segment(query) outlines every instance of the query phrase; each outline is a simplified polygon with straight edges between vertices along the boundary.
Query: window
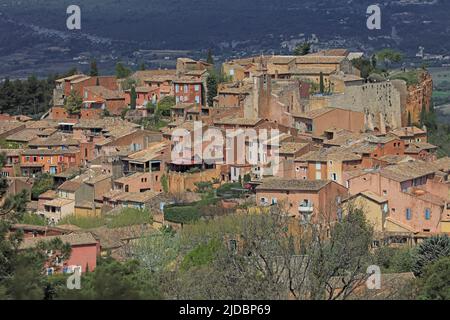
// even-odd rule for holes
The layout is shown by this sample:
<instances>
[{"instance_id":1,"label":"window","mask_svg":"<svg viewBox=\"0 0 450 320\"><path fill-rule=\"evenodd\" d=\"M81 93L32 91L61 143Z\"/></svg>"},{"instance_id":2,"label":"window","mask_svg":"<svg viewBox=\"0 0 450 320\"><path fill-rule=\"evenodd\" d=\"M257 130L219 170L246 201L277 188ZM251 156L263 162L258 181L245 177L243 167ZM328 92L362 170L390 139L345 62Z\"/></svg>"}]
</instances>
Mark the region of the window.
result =
<instances>
[{"instance_id":1,"label":"window","mask_svg":"<svg viewBox=\"0 0 450 320\"><path fill-rule=\"evenodd\" d=\"M231 76L235 76L233 75L235 74L234 69L230 69L229 71L229 75Z\"/></svg>"},{"instance_id":2,"label":"window","mask_svg":"<svg viewBox=\"0 0 450 320\"><path fill-rule=\"evenodd\" d=\"M267 199L263 197L261 197L260 202L260 204L265 205L263 204L267 204Z\"/></svg>"},{"instance_id":3,"label":"window","mask_svg":"<svg viewBox=\"0 0 450 320\"><path fill-rule=\"evenodd\" d=\"M179 97L177 95L176 99L176 103L179 103L180 101Z\"/></svg>"},{"instance_id":4,"label":"window","mask_svg":"<svg viewBox=\"0 0 450 320\"><path fill-rule=\"evenodd\" d=\"M185 93L189 91L188 86L189 85L184 85L184 91Z\"/></svg>"},{"instance_id":5,"label":"window","mask_svg":"<svg viewBox=\"0 0 450 320\"><path fill-rule=\"evenodd\" d=\"M406 210L406 218L407 220L411 220L412 218L411 210L412 209L408 208Z\"/></svg>"},{"instance_id":6,"label":"window","mask_svg":"<svg viewBox=\"0 0 450 320\"><path fill-rule=\"evenodd\" d=\"M383 196L387 196L387 190L383 190Z\"/></svg>"},{"instance_id":7,"label":"window","mask_svg":"<svg viewBox=\"0 0 450 320\"><path fill-rule=\"evenodd\" d=\"M272 205L276 205L277 203L277 198L272 198Z\"/></svg>"},{"instance_id":8,"label":"window","mask_svg":"<svg viewBox=\"0 0 450 320\"><path fill-rule=\"evenodd\" d=\"M332 173L331 175L331 179L334 181L337 181L337 174L336 173Z\"/></svg>"},{"instance_id":9,"label":"window","mask_svg":"<svg viewBox=\"0 0 450 320\"><path fill-rule=\"evenodd\" d=\"M428 207L425 211L425 218L426 220L430 220L431 218L431 211Z\"/></svg>"},{"instance_id":10,"label":"window","mask_svg":"<svg viewBox=\"0 0 450 320\"><path fill-rule=\"evenodd\" d=\"M196 92L200 91L200 85L195 85L195 90Z\"/></svg>"},{"instance_id":11,"label":"window","mask_svg":"<svg viewBox=\"0 0 450 320\"><path fill-rule=\"evenodd\" d=\"M311 207L310 201L308 199L304 199L303 202L300 203L300 207Z\"/></svg>"},{"instance_id":12,"label":"window","mask_svg":"<svg viewBox=\"0 0 450 320\"><path fill-rule=\"evenodd\" d=\"M176 83L175 88L176 93L180 92L179 91L179 85L177 84Z\"/></svg>"},{"instance_id":13,"label":"window","mask_svg":"<svg viewBox=\"0 0 450 320\"><path fill-rule=\"evenodd\" d=\"M200 96L195 96L195 102L198 104L200 104Z\"/></svg>"}]
</instances>

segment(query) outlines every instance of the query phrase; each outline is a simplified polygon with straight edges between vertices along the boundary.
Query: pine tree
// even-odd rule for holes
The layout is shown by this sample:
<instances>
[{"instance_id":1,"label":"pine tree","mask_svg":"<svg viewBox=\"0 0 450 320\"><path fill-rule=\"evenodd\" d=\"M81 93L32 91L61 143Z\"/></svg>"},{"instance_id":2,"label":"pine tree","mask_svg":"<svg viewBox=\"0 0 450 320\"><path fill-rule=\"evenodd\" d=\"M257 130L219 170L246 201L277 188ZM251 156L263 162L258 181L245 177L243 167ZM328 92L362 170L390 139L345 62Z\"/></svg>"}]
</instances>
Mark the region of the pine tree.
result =
<instances>
[{"instance_id":1,"label":"pine tree","mask_svg":"<svg viewBox=\"0 0 450 320\"><path fill-rule=\"evenodd\" d=\"M127 68L120 62L119 61L116 65L115 69L117 78L120 79L126 78L131 75L131 70Z\"/></svg>"},{"instance_id":2,"label":"pine tree","mask_svg":"<svg viewBox=\"0 0 450 320\"><path fill-rule=\"evenodd\" d=\"M417 275L421 275L424 271L427 266L437 260L443 257L450 257L450 239L448 235L438 235L427 239L420 244L417 248L414 254L414 261L412 271Z\"/></svg>"},{"instance_id":3,"label":"pine tree","mask_svg":"<svg viewBox=\"0 0 450 320\"><path fill-rule=\"evenodd\" d=\"M297 45L295 49L294 50L294 55L301 56L303 56L309 54L311 50L311 44L308 42L304 42L304 43Z\"/></svg>"}]
</instances>

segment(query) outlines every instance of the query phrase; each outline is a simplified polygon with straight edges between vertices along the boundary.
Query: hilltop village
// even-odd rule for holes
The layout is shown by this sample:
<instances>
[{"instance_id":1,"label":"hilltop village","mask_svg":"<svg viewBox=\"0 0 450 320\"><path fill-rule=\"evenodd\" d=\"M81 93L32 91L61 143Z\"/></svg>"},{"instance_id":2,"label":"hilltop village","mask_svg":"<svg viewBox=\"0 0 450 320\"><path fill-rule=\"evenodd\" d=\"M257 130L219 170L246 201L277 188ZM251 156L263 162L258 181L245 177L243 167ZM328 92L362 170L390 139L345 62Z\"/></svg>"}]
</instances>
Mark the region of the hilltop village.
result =
<instances>
[{"instance_id":1,"label":"hilltop village","mask_svg":"<svg viewBox=\"0 0 450 320\"><path fill-rule=\"evenodd\" d=\"M399 70L394 78L374 75L365 78L352 62L364 55L343 49L331 49L299 56L258 56L224 62L219 68L208 62L179 57L175 70L140 70L123 79L112 76L93 76L77 74L55 80L52 106L39 121L24 115L0 114L0 139L4 163L0 171L7 185L1 199L4 205L11 197L25 195L27 202L25 211L29 221L17 221L10 230L24 230L23 249L35 247L39 240L59 237L72 246L71 256L64 264L48 267L48 273L95 270L99 256L110 254L119 261L126 259L125 245L144 236L160 232L161 228L179 230L193 221L213 219L245 208L260 212L277 205L297 224L341 221L350 205L364 206L364 215L374 228L373 246L414 246L433 235L450 233L449 177L450 157L437 158L439 147L429 143L427 128L422 122L422 115L430 111L433 82L426 69ZM103 226L81 227L74 222L84 219L117 219L128 210L152 217L114 229ZM220 68L220 80L215 82L209 77ZM204 139L212 129L216 138ZM224 137L221 145L216 136L220 134Z\"/></svg>"}]
</instances>

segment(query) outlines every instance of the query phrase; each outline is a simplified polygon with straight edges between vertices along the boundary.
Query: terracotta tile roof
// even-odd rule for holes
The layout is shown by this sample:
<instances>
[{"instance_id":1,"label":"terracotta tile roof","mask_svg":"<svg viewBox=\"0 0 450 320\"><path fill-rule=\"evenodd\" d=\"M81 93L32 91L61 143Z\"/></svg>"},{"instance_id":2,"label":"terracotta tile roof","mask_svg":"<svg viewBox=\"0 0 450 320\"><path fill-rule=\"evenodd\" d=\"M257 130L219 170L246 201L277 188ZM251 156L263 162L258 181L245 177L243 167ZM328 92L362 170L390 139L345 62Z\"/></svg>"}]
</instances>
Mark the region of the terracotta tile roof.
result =
<instances>
[{"instance_id":1,"label":"terracotta tile roof","mask_svg":"<svg viewBox=\"0 0 450 320\"><path fill-rule=\"evenodd\" d=\"M388 133L393 134L399 137L412 137L415 135L422 134L426 134L426 131L416 127L402 127L404 128L399 128L391 131Z\"/></svg>"},{"instance_id":2,"label":"terracotta tile roof","mask_svg":"<svg viewBox=\"0 0 450 320\"><path fill-rule=\"evenodd\" d=\"M293 154L299 151L305 147L309 145L309 143L291 142L283 142L280 147L279 152L281 154Z\"/></svg>"},{"instance_id":3,"label":"terracotta tile roof","mask_svg":"<svg viewBox=\"0 0 450 320\"><path fill-rule=\"evenodd\" d=\"M88 86L84 88L84 89L91 92L95 95L99 96L107 100L111 100L126 99L120 91L114 91L106 88L102 86Z\"/></svg>"},{"instance_id":4,"label":"terracotta tile roof","mask_svg":"<svg viewBox=\"0 0 450 320\"><path fill-rule=\"evenodd\" d=\"M146 192L126 193L121 193L117 200L120 202L130 202L141 203L145 203L156 197L159 193L152 191L144 191Z\"/></svg>"},{"instance_id":5,"label":"terracotta tile roof","mask_svg":"<svg viewBox=\"0 0 450 320\"><path fill-rule=\"evenodd\" d=\"M173 79L173 83L178 84L202 84L203 82L204 81L195 77L181 76Z\"/></svg>"},{"instance_id":6,"label":"terracotta tile roof","mask_svg":"<svg viewBox=\"0 0 450 320\"><path fill-rule=\"evenodd\" d=\"M233 116L229 116L218 120L215 120L214 123L216 125L228 125L255 126L260 122L263 120L260 118L253 119L249 118L238 118Z\"/></svg>"},{"instance_id":7,"label":"terracotta tile roof","mask_svg":"<svg viewBox=\"0 0 450 320\"><path fill-rule=\"evenodd\" d=\"M70 180L65 182L58 187L58 190L73 192L74 192L80 188L81 187L81 183L76 181L70 181Z\"/></svg>"},{"instance_id":8,"label":"terracotta tile roof","mask_svg":"<svg viewBox=\"0 0 450 320\"><path fill-rule=\"evenodd\" d=\"M23 127L25 128L26 124L16 121L8 121L2 120L4 121L0 121L0 134L13 130L18 128Z\"/></svg>"},{"instance_id":9,"label":"terracotta tile roof","mask_svg":"<svg viewBox=\"0 0 450 320\"><path fill-rule=\"evenodd\" d=\"M421 177L432 174L439 170L431 163L428 163L418 160L417 161L407 162L389 166L382 168L380 172L382 176L392 179L396 181L401 182Z\"/></svg>"},{"instance_id":10,"label":"terracotta tile roof","mask_svg":"<svg viewBox=\"0 0 450 320\"><path fill-rule=\"evenodd\" d=\"M402 162L413 161L415 159L407 155L386 155L381 157L380 156L379 160L387 162L389 164L397 164Z\"/></svg>"},{"instance_id":11,"label":"terracotta tile roof","mask_svg":"<svg viewBox=\"0 0 450 320\"><path fill-rule=\"evenodd\" d=\"M141 126L138 125L122 119L114 117L104 117L106 118L98 119L83 119L74 125L74 128L85 129L109 129L115 127L132 127L136 128Z\"/></svg>"},{"instance_id":12,"label":"terracotta tile roof","mask_svg":"<svg viewBox=\"0 0 450 320\"><path fill-rule=\"evenodd\" d=\"M77 168L73 167L72 168L68 168L68 169L62 172L55 174L54 177L64 178L69 179L67 178L71 178L81 173L81 168Z\"/></svg>"},{"instance_id":13,"label":"terracotta tile roof","mask_svg":"<svg viewBox=\"0 0 450 320\"><path fill-rule=\"evenodd\" d=\"M293 116L297 118L314 119L316 118L332 111L336 109L334 108L321 108L319 109L312 110L302 113L292 113Z\"/></svg>"},{"instance_id":14,"label":"terracotta tile roof","mask_svg":"<svg viewBox=\"0 0 450 320\"><path fill-rule=\"evenodd\" d=\"M323 148L319 150L310 152L296 159L296 161L311 162L326 162L330 160L341 161L354 161L361 160L361 156L339 147L334 147L330 148Z\"/></svg>"},{"instance_id":15,"label":"terracotta tile roof","mask_svg":"<svg viewBox=\"0 0 450 320\"><path fill-rule=\"evenodd\" d=\"M300 66L300 67L293 68L287 72L285 72L289 74L300 75L320 75L321 72L325 75L330 75L332 74L337 70L333 67L304 67Z\"/></svg>"},{"instance_id":16,"label":"terracotta tile roof","mask_svg":"<svg viewBox=\"0 0 450 320\"><path fill-rule=\"evenodd\" d=\"M407 193L421 200L432 203L439 206L444 206L446 203L446 199L444 199L438 196L428 192L422 189L413 187L408 190Z\"/></svg>"},{"instance_id":17,"label":"terracotta tile roof","mask_svg":"<svg viewBox=\"0 0 450 320\"><path fill-rule=\"evenodd\" d=\"M30 142L32 140L37 138L37 135L39 131L38 129L25 129L21 131L20 131L8 136L5 140L10 141L26 142Z\"/></svg>"},{"instance_id":18,"label":"terracotta tile roof","mask_svg":"<svg viewBox=\"0 0 450 320\"><path fill-rule=\"evenodd\" d=\"M79 146L80 142L77 140L72 138L72 135L65 134L61 133L57 133L47 138L37 138L30 142L29 145L30 148L35 147L39 148L40 147L45 147L49 146L53 147L58 146Z\"/></svg>"},{"instance_id":19,"label":"terracotta tile roof","mask_svg":"<svg viewBox=\"0 0 450 320\"><path fill-rule=\"evenodd\" d=\"M272 56L274 57L270 58L269 63L275 64L278 65L286 65L291 63L295 61L296 60L296 56Z\"/></svg>"},{"instance_id":20,"label":"terracotta tile roof","mask_svg":"<svg viewBox=\"0 0 450 320\"><path fill-rule=\"evenodd\" d=\"M350 53L349 52L347 49L341 48L337 48L339 49L332 49L322 50L318 52L309 54L311 56L346 56Z\"/></svg>"},{"instance_id":21,"label":"terracotta tile roof","mask_svg":"<svg viewBox=\"0 0 450 320\"><path fill-rule=\"evenodd\" d=\"M363 81L364 79L356 75L350 74L346 74L341 72L336 74L331 75L332 80L333 79L337 79L345 82L352 81Z\"/></svg>"},{"instance_id":22,"label":"terracotta tile roof","mask_svg":"<svg viewBox=\"0 0 450 320\"><path fill-rule=\"evenodd\" d=\"M167 142L155 142L151 144L145 149L131 154L126 158L126 160L136 162L145 162L153 160L160 160L163 152L167 150L168 144Z\"/></svg>"},{"instance_id":23,"label":"terracotta tile roof","mask_svg":"<svg viewBox=\"0 0 450 320\"><path fill-rule=\"evenodd\" d=\"M59 124L58 121L54 120L46 119L45 120L31 121L25 123L27 129L38 129L45 130L51 128L58 128Z\"/></svg>"},{"instance_id":24,"label":"terracotta tile roof","mask_svg":"<svg viewBox=\"0 0 450 320\"><path fill-rule=\"evenodd\" d=\"M70 83L74 84L82 82L90 79L92 77L88 76L82 76L80 77L79 77L70 81Z\"/></svg>"},{"instance_id":25,"label":"terracotta tile roof","mask_svg":"<svg viewBox=\"0 0 450 320\"><path fill-rule=\"evenodd\" d=\"M44 226L25 224L14 224L13 226L12 224L12 229L16 230L31 231L39 231L43 232L54 231L64 233L70 233L70 230L65 229L60 226L56 227L50 226Z\"/></svg>"},{"instance_id":26,"label":"terracotta tile roof","mask_svg":"<svg viewBox=\"0 0 450 320\"><path fill-rule=\"evenodd\" d=\"M408 147L406 148L405 153L411 153L416 154L421 152L422 151L428 151L437 149L440 148L436 146L425 142L412 142L414 143L409 143Z\"/></svg>"},{"instance_id":27,"label":"terracotta tile roof","mask_svg":"<svg viewBox=\"0 0 450 320\"><path fill-rule=\"evenodd\" d=\"M218 95L223 94L250 94L250 93L252 89L252 85L247 84L245 85L227 84L222 86L221 86L218 91Z\"/></svg>"},{"instance_id":28,"label":"terracotta tile roof","mask_svg":"<svg viewBox=\"0 0 450 320\"><path fill-rule=\"evenodd\" d=\"M438 169L443 171L446 172L450 171L450 157L444 157L442 158L435 160L437 161L432 162Z\"/></svg>"},{"instance_id":29,"label":"terracotta tile roof","mask_svg":"<svg viewBox=\"0 0 450 320\"><path fill-rule=\"evenodd\" d=\"M272 178L263 180L262 184L257 187L256 186L256 190L281 190L304 191L318 191L324 187L332 181L326 180L291 180Z\"/></svg>"},{"instance_id":30,"label":"terracotta tile roof","mask_svg":"<svg viewBox=\"0 0 450 320\"><path fill-rule=\"evenodd\" d=\"M376 202L381 204L387 202L388 200L386 198L376 194L376 193L369 191L365 191L360 193L361 194L366 197L370 199L375 201Z\"/></svg>"},{"instance_id":31,"label":"terracotta tile roof","mask_svg":"<svg viewBox=\"0 0 450 320\"><path fill-rule=\"evenodd\" d=\"M142 78L143 82L161 82L159 83L166 82L172 82L173 80L176 76L176 71L174 70L173 74L163 75L155 75L145 76Z\"/></svg>"},{"instance_id":32,"label":"terracotta tile roof","mask_svg":"<svg viewBox=\"0 0 450 320\"><path fill-rule=\"evenodd\" d=\"M76 74L74 75L62 78L55 80L57 82L71 81L79 78L83 78L87 76L83 74Z\"/></svg>"},{"instance_id":33,"label":"terracotta tile roof","mask_svg":"<svg viewBox=\"0 0 450 320\"><path fill-rule=\"evenodd\" d=\"M116 183L125 184L130 182L136 179L139 179L140 177L148 175L148 173L141 172L137 172L130 175L119 178L113 181Z\"/></svg>"},{"instance_id":34,"label":"terracotta tile roof","mask_svg":"<svg viewBox=\"0 0 450 320\"><path fill-rule=\"evenodd\" d=\"M3 153L7 156L20 156L23 151L23 149L0 149L0 153Z\"/></svg>"},{"instance_id":35,"label":"terracotta tile roof","mask_svg":"<svg viewBox=\"0 0 450 320\"><path fill-rule=\"evenodd\" d=\"M35 156L46 155L57 155L74 154L79 152L79 149L74 148L70 148L65 150L59 149L27 149L22 152L22 155L27 156L32 156L37 155Z\"/></svg>"},{"instance_id":36,"label":"terracotta tile roof","mask_svg":"<svg viewBox=\"0 0 450 320\"><path fill-rule=\"evenodd\" d=\"M338 64L342 62L345 58L344 56L336 56L320 55L308 54L310 55L298 56L296 58L296 63L299 64Z\"/></svg>"},{"instance_id":37,"label":"terracotta tile roof","mask_svg":"<svg viewBox=\"0 0 450 320\"><path fill-rule=\"evenodd\" d=\"M36 247L37 244L42 241L49 241L54 239L59 238L65 243L69 243L71 246L92 245L96 245L98 242L90 232L84 232L82 233L72 233L64 235L56 236L41 237L33 238L25 238L21 244L20 247L22 250Z\"/></svg>"}]
</instances>

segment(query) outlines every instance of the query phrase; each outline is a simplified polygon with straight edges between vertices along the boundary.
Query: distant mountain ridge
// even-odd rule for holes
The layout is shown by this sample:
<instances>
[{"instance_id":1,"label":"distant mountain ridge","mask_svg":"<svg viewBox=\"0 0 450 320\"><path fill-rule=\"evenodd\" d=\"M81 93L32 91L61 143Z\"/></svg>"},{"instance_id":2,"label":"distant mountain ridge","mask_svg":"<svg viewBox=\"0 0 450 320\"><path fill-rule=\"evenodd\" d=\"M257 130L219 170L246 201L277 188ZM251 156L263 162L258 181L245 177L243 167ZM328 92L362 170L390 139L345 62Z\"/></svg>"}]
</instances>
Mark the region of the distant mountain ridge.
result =
<instances>
[{"instance_id":1,"label":"distant mountain ridge","mask_svg":"<svg viewBox=\"0 0 450 320\"><path fill-rule=\"evenodd\" d=\"M212 47L217 54L229 55L271 51L285 54L297 42L316 36L321 46L343 46L355 50L371 51L385 47L398 47L412 57L421 45L427 53L450 53L450 20L448 16L450 1L438 0L404 0L400 1L378 0L382 9L382 30L369 31L366 27L366 8L374 2L370 0L170 0L76 0L82 11L82 30L74 32L66 29L66 8L73 2L68 0L2 0L0 7L0 57L21 52L26 46L30 48L44 43L48 46L67 46L74 56L81 52L94 50L109 53L114 50L120 55L126 56L139 49L168 49L201 50Z\"/></svg>"}]
</instances>

